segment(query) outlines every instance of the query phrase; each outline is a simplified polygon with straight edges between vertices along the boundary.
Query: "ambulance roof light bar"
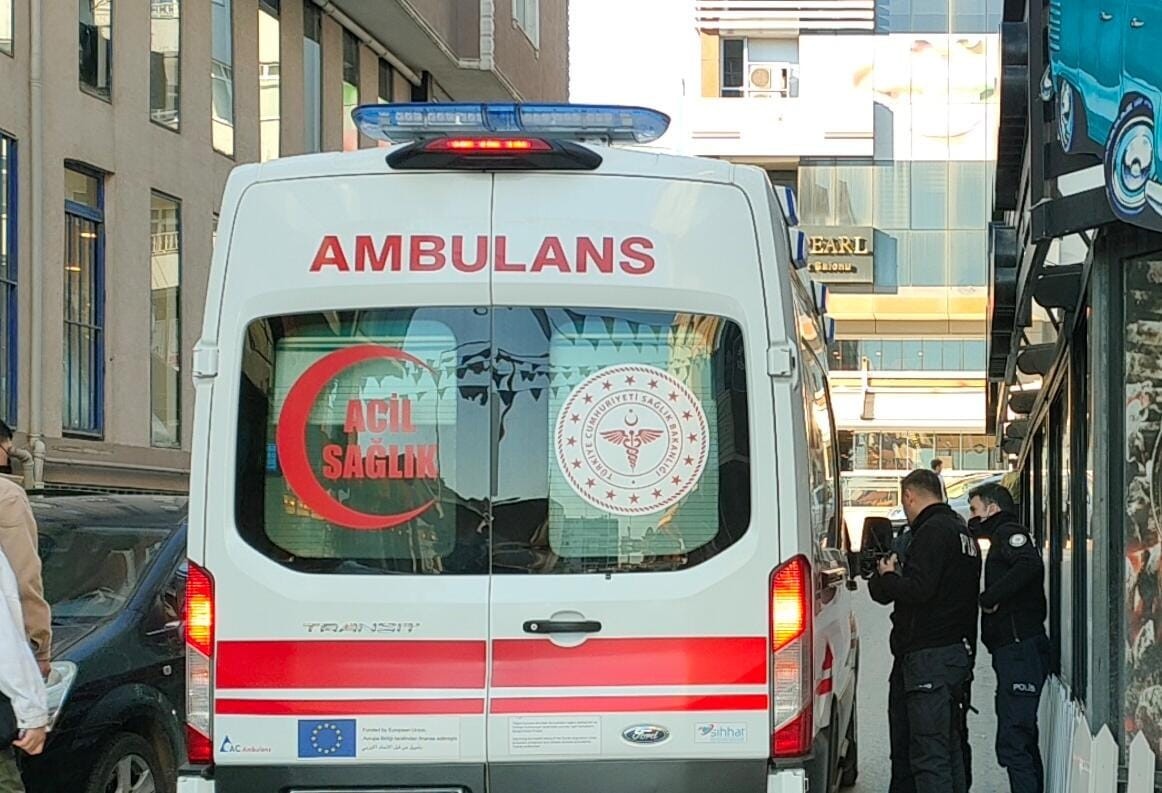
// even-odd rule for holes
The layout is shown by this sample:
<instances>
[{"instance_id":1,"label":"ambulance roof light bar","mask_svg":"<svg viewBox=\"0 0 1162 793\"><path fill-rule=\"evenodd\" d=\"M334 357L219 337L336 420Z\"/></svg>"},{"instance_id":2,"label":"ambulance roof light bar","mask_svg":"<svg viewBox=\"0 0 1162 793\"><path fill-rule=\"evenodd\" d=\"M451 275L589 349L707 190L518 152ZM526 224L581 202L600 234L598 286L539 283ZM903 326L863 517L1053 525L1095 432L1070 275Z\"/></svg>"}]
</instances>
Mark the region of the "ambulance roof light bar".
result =
<instances>
[{"instance_id":1,"label":"ambulance roof light bar","mask_svg":"<svg viewBox=\"0 0 1162 793\"><path fill-rule=\"evenodd\" d=\"M667 130L671 120L666 114L645 107L556 103L398 103L361 106L352 111L352 116L361 132L369 138L393 143L422 142L450 136L500 136L513 135L546 139L641 144L657 141Z\"/></svg>"}]
</instances>

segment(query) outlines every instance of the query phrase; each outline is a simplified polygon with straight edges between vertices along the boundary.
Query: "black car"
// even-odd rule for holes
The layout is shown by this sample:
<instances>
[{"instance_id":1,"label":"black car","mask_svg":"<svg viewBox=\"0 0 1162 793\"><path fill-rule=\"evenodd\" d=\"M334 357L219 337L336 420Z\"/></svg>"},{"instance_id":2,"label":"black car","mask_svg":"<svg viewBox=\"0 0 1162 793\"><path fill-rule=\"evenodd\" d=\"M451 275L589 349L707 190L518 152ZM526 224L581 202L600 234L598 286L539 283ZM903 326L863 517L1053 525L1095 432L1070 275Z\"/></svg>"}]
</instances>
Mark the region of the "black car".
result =
<instances>
[{"instance_id":1,"label":"black car","mask_svg":"<svg viewBox=\"0 0 1162 793\"><path fill-rule=\"evenodd\" d=\"M43 755L22 760L28 793L167 793L173 790L176 767L184 761L184 709L185 669L182 613L185 589L186 499L172 496L86 496L33 498L33 508L38 524L45 594L53 613L53 672L49 682L49 705L56 718Z\"/></svg>"}]
</instances>

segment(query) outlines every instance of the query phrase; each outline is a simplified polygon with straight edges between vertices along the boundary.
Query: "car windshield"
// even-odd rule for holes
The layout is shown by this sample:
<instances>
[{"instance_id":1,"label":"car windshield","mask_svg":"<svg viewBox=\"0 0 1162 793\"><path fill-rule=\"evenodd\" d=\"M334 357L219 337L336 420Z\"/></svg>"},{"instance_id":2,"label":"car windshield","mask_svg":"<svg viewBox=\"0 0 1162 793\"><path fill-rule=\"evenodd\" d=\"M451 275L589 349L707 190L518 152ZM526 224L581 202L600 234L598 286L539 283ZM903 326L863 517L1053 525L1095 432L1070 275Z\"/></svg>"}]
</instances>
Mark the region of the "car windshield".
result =
<instances>
[{"instance_id":1,"label":"car windshield","mask_svg":"<svg viewBox=\"0 0 1162 793\"><path fill-rule=\"evenodd\" d=\"M45 594L55 621L104 619L118 613L125 605L151 566L160 549L172 530L164 527L122 527L99 525L56 524L42 522L39 528L39 551L42 562Z\"/></svg>"},{"instance_id":2,"label":"car windshield","mask_svg":"<svg viewBox=\"0 0 1162 793\"><path fill-rule=\"evenodd\" d=\"M1000 482L1000 477L986 473L985 475L969 476L954 483L947 486L947 497L949 501L956 499L966 498L969 491L973 488L987 481L994 482Z\"/></svg>"},{"instance_id":3,"label":"car windshield","mask_svg":"<svg viewBox=\"0 0 1162 793\"><path fill-rule=\"evenodd\" d=\"M891 508L899 505L899 480L895 478L873 477L848 477L843 479L843 502L846 507L864 507Z\"/></svg>"}]
</instances>

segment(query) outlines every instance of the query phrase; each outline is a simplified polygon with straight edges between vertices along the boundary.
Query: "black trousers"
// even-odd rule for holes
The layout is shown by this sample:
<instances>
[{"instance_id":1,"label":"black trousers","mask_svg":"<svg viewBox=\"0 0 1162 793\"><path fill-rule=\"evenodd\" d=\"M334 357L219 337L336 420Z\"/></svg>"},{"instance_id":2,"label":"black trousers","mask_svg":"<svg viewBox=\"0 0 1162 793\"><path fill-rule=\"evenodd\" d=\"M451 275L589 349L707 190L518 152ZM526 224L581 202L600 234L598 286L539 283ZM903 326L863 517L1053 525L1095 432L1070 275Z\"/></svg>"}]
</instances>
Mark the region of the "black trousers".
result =
<instances>
[{"instance_id":1,"label":"black trousers","mask_svg":"<svg viewBox=\"0 0 1162 793\"><path fill-rule=\"evenodd\" d=\"M928 650L919 650L897 659L892 668L888 686L889 741L891 748L891 784L888 793L967 793L971 759L964 725L968 685L971 678L971 658L963 644Z\"/></svg>"},{"instance_id":2,"label":"black trousers","mask_svg":"<svg viewBox=\"0 0 1162 793\"><path fill-rule=\"evenodd\" d=\"M1040 695L1048 673L1050 658L1050 644L1045 634L1025 640L1013 642L993 650L992 661L997 677L996 707L997 721L996 754L999 763L1008 773L1012 793L1044 793L1044 768L1039 749L1039 736L1037 718Z\"/></svg>"}]
</instances>

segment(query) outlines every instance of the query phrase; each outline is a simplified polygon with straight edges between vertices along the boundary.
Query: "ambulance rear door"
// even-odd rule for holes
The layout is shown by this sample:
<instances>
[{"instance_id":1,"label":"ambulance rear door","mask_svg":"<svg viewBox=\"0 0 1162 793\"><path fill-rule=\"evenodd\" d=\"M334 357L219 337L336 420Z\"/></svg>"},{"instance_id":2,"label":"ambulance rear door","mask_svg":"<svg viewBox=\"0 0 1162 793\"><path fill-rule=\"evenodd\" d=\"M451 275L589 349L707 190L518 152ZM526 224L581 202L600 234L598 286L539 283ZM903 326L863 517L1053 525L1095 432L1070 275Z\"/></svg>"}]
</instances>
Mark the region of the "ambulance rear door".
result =
<instances>
[{"instance_id":1,"label":"ambulance rear door","mask_svg":"<svg viewBox=\"0 0 1162 793\"><path fill-rule=\"evenodd\" d=\"M771 575L779 560L779 492L794 493L793 473L784 484L775 480L775 412L766 364L768 336L755 220L745 192L728 182L599 173L496 174L494 197L494 241L508 252L493 274L496 458L493 465L492 644L488 723L489 788L493 793L712 789L764 790L771 745L768 680ZM650 163L646 157L609 151L606 162Z\"/></svg>"},{"instance_id":2,"label":"ambulance rear door","mask_svg":"<svg viewBox=\"0 0 1162 793\"><path fill-rule=\"evenodd\" d=\"M202 560L214 590L212 740L216 783L225 791L382 785L388 764L393 784L483 788L488 625L488 464L479 456L490 440L491 378L488 253L492 177L480 174L392 174L377 153L367 152L364 159L333 160L356 172L296 178L293 161L276 164L289 178L255 183L243 193L228 233L229 257L214 328L202 346L217 345L222 371L212 397L206 493L230 495L206 500L197 510L206 527Z\"/></svg>"}]
</instances>

